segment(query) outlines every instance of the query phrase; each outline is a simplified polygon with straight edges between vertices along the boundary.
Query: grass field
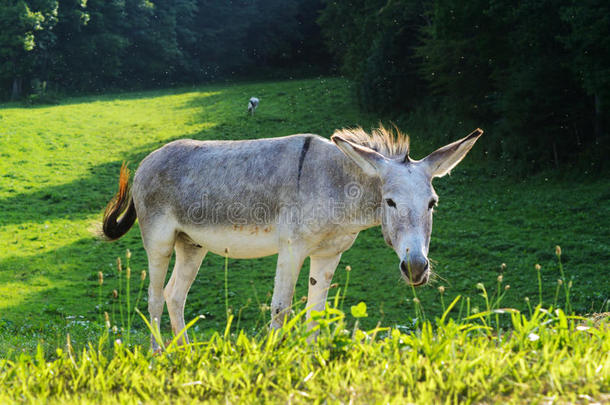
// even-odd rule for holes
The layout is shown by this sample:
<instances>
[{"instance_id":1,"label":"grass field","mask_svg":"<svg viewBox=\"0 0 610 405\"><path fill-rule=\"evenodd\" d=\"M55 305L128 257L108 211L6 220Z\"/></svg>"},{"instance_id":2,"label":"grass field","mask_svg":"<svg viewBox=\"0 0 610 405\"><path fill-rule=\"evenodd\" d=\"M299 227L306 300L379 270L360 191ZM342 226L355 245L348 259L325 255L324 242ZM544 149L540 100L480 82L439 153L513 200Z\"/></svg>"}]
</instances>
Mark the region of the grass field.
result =
<instances>
[{"instance_id":1,"label":"grass field","mask_svg":"<svg viewBox=\"0 0 610 405\"><path fill-rule=\"evenodd\" d=\"M328 137L335 128L359 125L370 129L380 118L360 113L352 100L350 83L340 79L311 80L223 85L66 99L60 105L25 108L18 105L0 105L0 357L17 358L20 352L34 354L40 341L44 356L56 359L55 348L64 345L68 331L77 351L100 337L100 314L113 308L112 290L118 287L116 258L131 249L131 267L136 275L147 266L137 227L116 243L101 242L93 234L106 204L116 190L119 167L126 160L134 169L143 157L165 143L178 138L213 139L241 139L279 136L310 131ZM443 313L438 287L443 285L445 304L459 294L471 298L471 311L486 309L476 285L480 282L495 292L498 275L503 274L502 288L509 284L501 305L526 310L525 297L538 304L537 262L541 265L542 297L545 306L553 304L559 272L554 248L561 244L565 271L572 282L571 303L577 314L607 311L610 292L610 183L606 178L581 176L559 179L540 175L520 180L496 174L485 162L484 141L450 176L434 181L440 201L435 217L430 252L438 279L426 287L416 290L427 320ZM412 292L400 279L396 254L384 244L379 228L363 231L351 250L345 253L335 276L338 286L346 285L345 265L351 265L345 308L365 300L369 316L359 321L366 330L378 324L409 328L415 313ZM265 306L270 301L276 257L262 259L228 261L228 298L237 323L251 336L263 331L269 316ZM186 303L187 320L201 314L206 316L190 332L202 341L225 327L224 258L208 254ZM447 141L462 137L472 129L456 124L452 134L411 132L413 156L419 158L441 145L433 140L445 137ZM246 102L252 94L262 99L255 117L246 116ZM307 262L300 276L296 299L306 295ZM134 325L135 340L143 343L147 330L138 317ZM99 308L98 271L105 275ZM136 301L138 280L134 275L132 302ZM138 306L145 312L145 298ZM607 334L600 338L607 348ZM559 304L563 306L564 295L560 293Z\"/></svg>"}]
</instances>

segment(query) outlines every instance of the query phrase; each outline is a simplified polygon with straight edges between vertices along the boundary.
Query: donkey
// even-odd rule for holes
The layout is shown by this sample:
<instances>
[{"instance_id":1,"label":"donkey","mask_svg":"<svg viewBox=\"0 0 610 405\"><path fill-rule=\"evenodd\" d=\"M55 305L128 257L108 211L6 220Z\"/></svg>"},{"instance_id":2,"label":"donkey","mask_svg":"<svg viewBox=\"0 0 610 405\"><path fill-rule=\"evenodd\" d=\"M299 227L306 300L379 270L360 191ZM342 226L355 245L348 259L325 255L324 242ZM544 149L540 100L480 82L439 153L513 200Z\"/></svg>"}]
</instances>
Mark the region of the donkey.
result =
<instances>
[{"instance_id":1,"label":"donkey","mask_svg":"<svg viewBox=\"0 0 610 405\"><path fill-rule=\"evenodd\" d=\"M409 158L409 137L382 127L368 134L359 128L337 130L329 140L314 134L302 134L276 138L235 141L212 141L180 140L169 143L147 156L136 171L131 189L128 184L129 173L125 165L121 168L118 192L105 209L102 231L107 239L114 240L125 234L138 218L144 247L148 256L149 270L148 307L152 324L158 328L166 301L174 335L185 327L184 310L186 297L207 252L238 258L254 258L278 254L271 308L271 328L282 326L290 310L296 281L304 259L310 257L310 266L307 315L324 309L331 281L342 254L352 246L360 231L380 224L385 242L394 249L399 259L399 271L406 283L417 286L427 283L430 273L428 254L433 214L438 198L432 186L432 179L446 174L462 160L483 132L479 128L466 137L443 147L420 160ZM175 266L167 285L163 287L172 251L175 251ZM188 335L184 333L181 343L188 344ZM152 338L153 351L158 349L157 342Z\"/></svg>"},{"instance_id":2,"label":"donkey","mask_svg":"<svg viewBox=\"0 0 610 405\"><path fill-rule=\"evenodd\" d=\"M249 99L248 106L248 113L251 113L249 114L254 115L254 113L260 101L259 100L257 97L252 97Z\"/></svg>"}]
</instances>

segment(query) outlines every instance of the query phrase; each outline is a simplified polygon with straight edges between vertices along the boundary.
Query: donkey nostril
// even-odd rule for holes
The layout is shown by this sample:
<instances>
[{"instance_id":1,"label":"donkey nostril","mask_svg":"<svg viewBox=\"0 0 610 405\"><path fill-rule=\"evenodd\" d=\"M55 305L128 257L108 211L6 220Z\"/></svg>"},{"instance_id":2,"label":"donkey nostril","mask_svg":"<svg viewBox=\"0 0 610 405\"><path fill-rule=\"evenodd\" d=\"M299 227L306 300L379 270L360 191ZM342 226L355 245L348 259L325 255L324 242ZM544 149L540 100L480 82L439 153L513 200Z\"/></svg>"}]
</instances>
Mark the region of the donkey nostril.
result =
<instances>
[{"instance_id":1,"label":"donkey nostril","mask_svg":"<svg viewBox=\"0 0 610 405\"><path fill-rule=\"evenodd\" d=\"M422 258L422 260L416 261L410 263L406 260L400 262L400 268L403 274L417 283L424 279L429 268L429 262L427 258Z\"/></svg>"}]
</instances>

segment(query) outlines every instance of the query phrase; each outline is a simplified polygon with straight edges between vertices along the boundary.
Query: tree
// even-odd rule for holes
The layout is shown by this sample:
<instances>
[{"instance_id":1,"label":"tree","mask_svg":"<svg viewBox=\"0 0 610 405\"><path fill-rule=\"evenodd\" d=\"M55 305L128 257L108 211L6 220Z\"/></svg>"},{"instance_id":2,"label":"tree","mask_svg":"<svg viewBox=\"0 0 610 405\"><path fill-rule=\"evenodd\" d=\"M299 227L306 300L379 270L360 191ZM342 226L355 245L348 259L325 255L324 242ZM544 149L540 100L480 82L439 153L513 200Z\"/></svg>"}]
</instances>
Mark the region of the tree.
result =
<instances>
[{"instance_id":1,"label":"tree","mask_svg":"<svg viewBox=\"0 0 610 405\"><path fill-rule=\"evenodd\" d=\"M496 68L507 61L505 37L506 28L503 16L491 13L489 0L475 0L467 2L456 0L441 0L431 3L428 12L429 23L421 26L422 44L418 46L416 52L421 62L419 70L422 76L430 85L433 93L448 98L450 103L454 105L459 114L472 117L476 119L487 116L490 112L496 93L492 76Z\"/></svg>"},{"instance_id":2,"label":"tree","mask_svg":"<svg viewBox=\"0 0 610 405\"><path fill-rule=\"evenodd\" d=\"M371 110L386 111L393 109L400 112L411 111L421 103L421 98L426 92L426 84L418 74L419 60L416 54L416 49L421 43L421 29L429 22L425 14L427 2L422 0L403 0L399 1L389 1L377 13L377 24L376 34L362 70L360 78L359 94L362 105Z\"/></svg>"},{"instance_id":3,"label":"tree","mask_svg":"<svg viewBox=\"0 0 610 405\"><path fill-rule=\"evenodd\" d=\"M193 18L193 25L195 29L195 41L185 46L196 61L194 76L200 80L207 80L217 78L241 66L245 67L248 63L248 57L244 47L247 39L247 34L246 30L249 25L251 11L253 7L252 2L240 1L221 2L210 0L198 0L197 12Z\"/></svg>"},{"instance_id":4,"label":"tree","mask_svg":"<svg viewBox=\"0 0 610 405\"><path fill-rule=\"evenodd\" d=\"M253 3L254 7L249 10L250 22L246 28L244 46L247 51L248 58L257 65L270 65L277 61L289 59L291 55L291 45L300 39L300 34L296 17L297 11L297 2L293 0L258 0Z\"/></svg>"},{"instance_id":5,"label":"tree","mask_svg":"<svg viewBox=\"0 0 610 405\"><path fill-rule=\"evenodd\" d=\"M54 30L56 38L55 45L50 62L50 80L54 82L57 86L61 86L65 88L73 88L82 87L82 83L85 81L82 77L83 74L80 63L83 48L86 48L86 39L83 33L83 30L89 22L91 17L87 10L87 1L83 0L62 0L58 6L58 12L57 23Z\"/></svg>"},{"instance_id":6,"label":"tree","mask_svg":"<svg viewBox=\"0 0 610 405\"><path fill-rule=\"evenodd\" d=\"M607 129L605 124L610 111L610 5L607 1L597 0L571 0L561 11L561 19L569 24L569 32L561 38L566 47L570 51L569 66L579 83L587 94L593 98L594 143L599 145L605 137L607 150L609 142L606 135Z\"/></svg>"},{"instance_id":7,"label":"tree","mask_svg":"<svg viewBox=\"0 0 610 405\"><path fill-rule=\"evenodd\" d=\"M57 38L60 45L61 65L54 78L65 87L73 89L84 89L98 91L120 84L122 76L123 66L129 41L124 34L128 22L126 18L125 5L124 0L88 0L85 2L72 1L60 4L60 17L67 14L69 18L65 23L60 20L57 28L62 34Z\"/></svg>"},{"instance_id":8,"label":"tree","mask_svg":"<svg viewBox=\"0 0 610 405\"><path fill-rule=\"evenodd\" d=\"M418 66L415 50L420 44L420 27L427 23L425 11L426 0L379 0L377 1L336 1L328 2L318 21L328 45L340 64L342 72L356 81L358 85L358 98L362 106L370 110L385 111L394 109L405 111L414 108L426 87L417 72Z\"/></svg>"},{"instance_id":9,"label":"tree","mask_svg":"<svg viewBox=\"0 0 610 405\"><path fill-rule=\"evenodd\" d=\"M474 0L467 2L455 0L328 0L319 20L330 50L340 65L342 72L356 81L359 98L364 106L373 110L399 114L418 108L419 104L438 109L438 114L453 113L457 120L474 121L490 129L486 138L487 150L509 164L513 172L518 164L524 169L537 169L576 160L580 153L593 149L599 162L605 159L600 151L606 150L610 143L603 126L608 116L610 96L610 6L601 0L524 0L516 3L509 0Z\"/></svg>"},{"instance_id":10,"label":"tree","mask_svg":"<svg viewBox=\"0 0 610 405\"><path fill-rule=\"evenodd\" d=\"M374 35L378 26L376 17L386 0L370 0L336 1L326 0L326 6L322 11L318 20L320 26L328 48L342 72L349 77L354 78L361 77L365 62L370 53L371 47L375 39Z\"/></svg>"},{"instance_id":11,"label":"tree","mask_svg":"<svg viewBox=\"0 0 610 405\"><path fill-rule=\"evenodd\" d=\"M557 37L566 34L566 26L560 19L560 6L567 1L547 0L524 0L516 7L507 0L502 7L493 11L505 21L507 51L510 56L502 66L496 66L493 76L498 92L495 108L499 121L496 126L502 135L505 157L520 161L535 169L553 164L557 167L582 147L583 131L586 127L586 100L567 64L570 56Z\"/></svg>"},{"instance_id":12,"label":"tree","mask_svg":"<svg viewBox=\"0 0 610 405\"><path fill-rule=\"evenodd\" d=\"M32 52L36 46L35 33L42 29L43 15L39 12L33 12L25 1L5 1L0 4L0 46L0 80L5 85L10 83L12 87L11 98L16 99L20 97L23 89L23 78L29 73L34 62Z\"/></svg>"}]
</instances>

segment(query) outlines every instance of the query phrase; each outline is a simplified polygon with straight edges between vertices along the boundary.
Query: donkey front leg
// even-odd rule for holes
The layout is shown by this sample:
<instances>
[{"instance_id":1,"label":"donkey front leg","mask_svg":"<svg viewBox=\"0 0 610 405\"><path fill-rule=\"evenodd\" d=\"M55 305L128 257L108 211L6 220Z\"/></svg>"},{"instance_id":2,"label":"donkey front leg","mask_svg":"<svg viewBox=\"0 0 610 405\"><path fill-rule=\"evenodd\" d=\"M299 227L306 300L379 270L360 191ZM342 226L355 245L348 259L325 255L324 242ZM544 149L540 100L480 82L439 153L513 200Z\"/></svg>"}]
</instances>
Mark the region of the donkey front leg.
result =
<instances>
[{"instance_id":1,"label":"donkey front leg","mask_svg":"<svg viewBox=\"0 0 610 405\"><path fill-rule=\"evenodd\" d=\"M307 308L307 319L310 319L311 311L323 311L325 307L327 296L335 270L341 258L341 254L333 256L327 256L323 257L317 256L311 256L310 272ZM311 321L308 326L310 330L316 325Z\"/></svg>"},{"instance_id":2,"label":"donkey front leg","mask_svg":"<svg viewBox=\"0 0 610 405\"><path fill-rule=\"evenodd\" d=\"M295 287L301 267L306 256L303 250L294 245L288 244L280 249L278 256L277 266L271 308L272 313L271 328L276 329L281 328L290 312Z\"/></svg>"}]
</instances>

